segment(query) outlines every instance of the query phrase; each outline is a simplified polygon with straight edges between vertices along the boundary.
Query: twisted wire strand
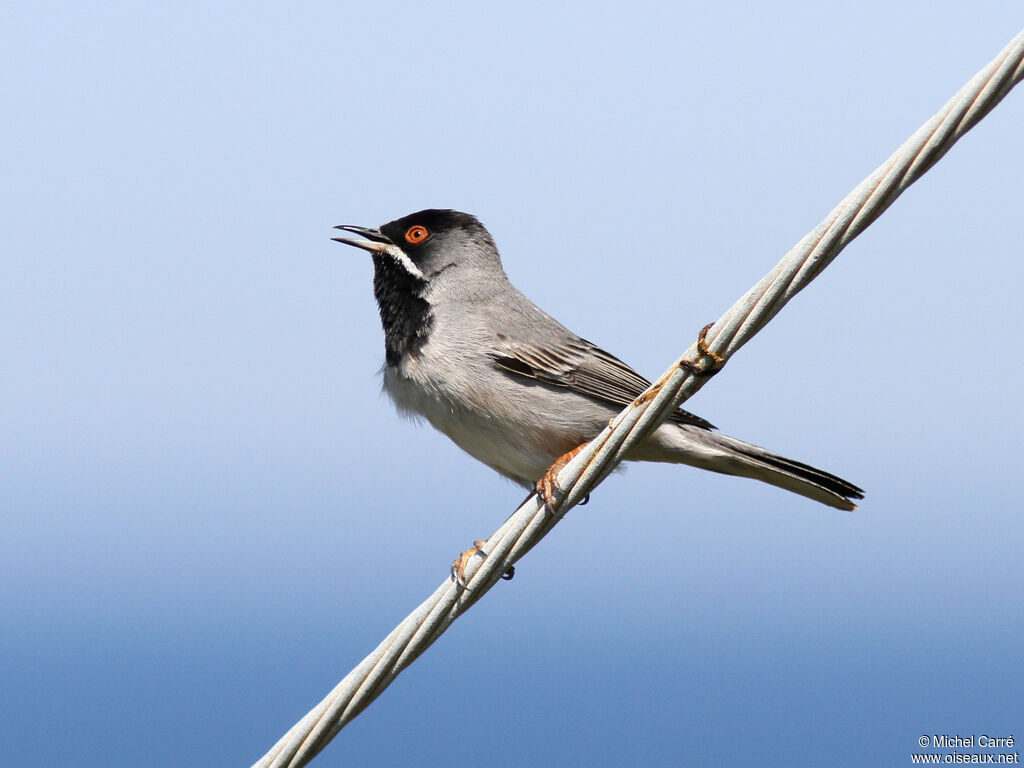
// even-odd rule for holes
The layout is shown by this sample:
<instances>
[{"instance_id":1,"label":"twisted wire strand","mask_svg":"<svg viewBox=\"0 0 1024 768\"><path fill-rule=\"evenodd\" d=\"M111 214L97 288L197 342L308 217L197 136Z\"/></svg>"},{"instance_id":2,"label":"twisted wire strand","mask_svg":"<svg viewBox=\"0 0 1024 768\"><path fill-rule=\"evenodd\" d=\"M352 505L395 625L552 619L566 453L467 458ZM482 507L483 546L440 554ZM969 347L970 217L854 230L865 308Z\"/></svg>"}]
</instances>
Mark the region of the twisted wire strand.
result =
<instances>
[{"instance_id":1,"label":"twisted wire strand","mask_svg":"<svg viewBox=\"0 0 1024 768\"><path fill-rule=\"evenodd\" d=\"M926 172L1024 77L1024 30L939 111L851 193L707 331L704 351L696 342L650 388L621 413L558 474L558 484L563 490L553 510L548 510L535 494L528 498L485 543L486 557L475 557L465 569L468 590L448 579L400 624L310 712L292 727L253 768L295 768L308 764L344 726L370 704L385 688L558 523L562 515L579 502L614 469L633 445L640 441L708 380L694 370L708 371L726 360L772 319L793 296L809 284L846 246L886 210L912 184Z\"/></svg>"}]
</instances>

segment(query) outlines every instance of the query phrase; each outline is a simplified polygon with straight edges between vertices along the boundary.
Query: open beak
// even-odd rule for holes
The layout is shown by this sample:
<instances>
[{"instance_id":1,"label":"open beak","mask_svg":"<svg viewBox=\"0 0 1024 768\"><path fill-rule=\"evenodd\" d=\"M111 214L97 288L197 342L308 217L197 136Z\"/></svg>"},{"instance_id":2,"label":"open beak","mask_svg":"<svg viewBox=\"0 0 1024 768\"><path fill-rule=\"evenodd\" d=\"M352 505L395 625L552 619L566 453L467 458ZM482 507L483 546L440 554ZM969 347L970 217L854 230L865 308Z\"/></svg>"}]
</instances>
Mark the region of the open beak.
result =
<instances>
[{"instance_id":1,"label":"open beak","mask_svg":"<svg viewBox=\"0 0 1024 768\"><path fill-rule=\"evenodd\" d=\"M358 240L340 237L335 237L331 240L357 247L373 253L381 253L394 243L388 238L381 234L379 230L349 225L339 225L334 228L350 232L365 238L365 240Z\"/></svg>"}]
</instances>

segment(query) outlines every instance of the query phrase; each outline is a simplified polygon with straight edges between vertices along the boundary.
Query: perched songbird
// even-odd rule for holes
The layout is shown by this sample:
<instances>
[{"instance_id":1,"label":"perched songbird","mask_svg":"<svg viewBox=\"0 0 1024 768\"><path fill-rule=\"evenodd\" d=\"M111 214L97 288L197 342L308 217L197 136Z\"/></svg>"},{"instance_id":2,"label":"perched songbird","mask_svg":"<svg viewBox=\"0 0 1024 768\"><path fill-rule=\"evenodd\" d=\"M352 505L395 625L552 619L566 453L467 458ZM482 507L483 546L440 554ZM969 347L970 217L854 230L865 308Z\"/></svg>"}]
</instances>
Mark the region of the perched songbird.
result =
<instances>
[{"instance_id":1,"label":"perched songbird","mask_svg":"<svg viewBox=\"0 0 1024 768\"><path fill-rule=\"evenodd\" d=\"M371 252L375 270L373 283L385 336L384 388L398 408L424 418L469 454L522 486L533 488L558 461L597 435L616 415L651 384L622 361L564 327L514 287L506 277L492 236L474 216L453 210L423 210L373 229L345 225L337 227L366 239L333 238ZM757 479L840 509L853 510L863 490L832 474L715 432L708 421L680 409L627 455L628 460L681 463L721 473Z\"/></svg>"}]
</instances>

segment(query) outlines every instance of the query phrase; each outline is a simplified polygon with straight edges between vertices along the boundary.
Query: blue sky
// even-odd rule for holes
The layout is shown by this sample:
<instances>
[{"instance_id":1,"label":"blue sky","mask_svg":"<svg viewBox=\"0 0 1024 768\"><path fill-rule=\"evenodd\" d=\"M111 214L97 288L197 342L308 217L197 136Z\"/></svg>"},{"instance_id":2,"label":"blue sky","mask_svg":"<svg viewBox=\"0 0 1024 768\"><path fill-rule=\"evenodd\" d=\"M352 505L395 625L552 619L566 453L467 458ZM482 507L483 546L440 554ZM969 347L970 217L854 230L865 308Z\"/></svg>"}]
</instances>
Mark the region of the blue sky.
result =
<instances>
[{"instance_id":1,"label":"blue sky","mask_svg":"<svg viewBox=\"0 0 1024 768\"><path fill-rule=\"evenodd\" d=\"M401 420L378 391L383 348L365 254L329 242L333 224L375 225L427 206L475 212L494 234L513 282L566 324L653 377L1022 28L1018 3L933 4L864 2L856 10L801 2L714 8L708 4L472 5L364 4L23 4L1 12L0 42L6 54L0 200L0 744L10 765L250 765L441 581L453 556L502 522L522 493L431 431ZM635 466L611 479L401 678L318 758L315 765L432 766L485 754L488 765L905 765L922 733L1010 735L1022 731L1021 378L1024 92L1014 92L686 406L731 434L843 475L869 492L858 512L843 514L763 485L679 467Z\"/></svg>"}]
</instances>

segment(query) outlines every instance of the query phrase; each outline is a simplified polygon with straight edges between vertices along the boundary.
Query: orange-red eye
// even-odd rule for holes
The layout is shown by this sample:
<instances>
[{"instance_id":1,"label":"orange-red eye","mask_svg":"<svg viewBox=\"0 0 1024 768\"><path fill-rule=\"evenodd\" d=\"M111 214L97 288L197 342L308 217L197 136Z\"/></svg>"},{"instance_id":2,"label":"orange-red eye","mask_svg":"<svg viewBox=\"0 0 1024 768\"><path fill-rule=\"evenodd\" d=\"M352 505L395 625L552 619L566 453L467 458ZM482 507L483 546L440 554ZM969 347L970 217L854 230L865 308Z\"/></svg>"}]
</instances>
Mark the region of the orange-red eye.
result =
<instances>
[{"instance_id":1,"label":"orange-red eye","mask_svg":"<svg viewBox=\"0 0 1024 768\"><path fill-rule=\"evenodd\" d=\"M405 235L405 239L412 244L417 244L422 242L428 238L429 234L428 230L424 226L416 225L408 229Z\"/></svg>"}]
</instances>

